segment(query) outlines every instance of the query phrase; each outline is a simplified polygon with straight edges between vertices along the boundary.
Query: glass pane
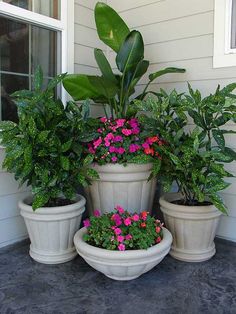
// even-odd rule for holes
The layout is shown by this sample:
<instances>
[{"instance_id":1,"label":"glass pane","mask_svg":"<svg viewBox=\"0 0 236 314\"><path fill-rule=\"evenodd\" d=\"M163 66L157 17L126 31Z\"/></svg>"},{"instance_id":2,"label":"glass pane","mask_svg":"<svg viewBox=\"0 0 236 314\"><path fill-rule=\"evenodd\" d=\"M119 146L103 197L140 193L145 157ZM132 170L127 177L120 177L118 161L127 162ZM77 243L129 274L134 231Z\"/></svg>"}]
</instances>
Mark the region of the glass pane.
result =
<instances>
[{"instance_id":1,"label":"glass pane","mask_svg":"<svg viewBox=\"0 0 236 314\"><path fill-rule=\"evenodd\" d=\"M236 48L236 0L232 0L232 8L231 25L231 47L232 49Z\"/></svg>"},{"instance_id":2,"label":"glass pane","mask_svg":"<svg viewBox=\"0 0 236 314\"><path fill-rule=\"evenodd\" d=\"M8 3L31 11L57 19L60 19L60 0L3 0L3 1Z\"/></svg>"},{"instance_id":3,"label":"glass pane","mask_svg":"<svg viewBox=\"0 0 236 314\"><path fill-rule=\"evenodd\" d=\"M0 112L0 116L1 120L10 120L16 122L18 122L17 113L17 109L15 104L12 100L10 96L14 91L22 89L28 89L29 83L28 77L21 76L8 74L2 74L1 76L0 74L1 86Z\"/></svg>"},{"instance_id":4,"label":"glass pane","mask_svg":"<svg viewBox=\"0 0 236 314\"><path fill-rule=\"evenodd\" d=\"M57 67L56 69L57 63L57 32L37 27L38 26L32 26L31 36L32 40L31 45L31 61L32 65L31 68L31 72L34 73L34 71L38 65L41 65L45 77L54 77L57 72Z\"/></svg>"},{"instance_id":5,"label":"glass pane","mask_svg":"<svg viewBox=\"0 0 236 314\"><path fill-rule=\"evenodd\" d=\"M0 56L1 66L0 70L3 71L21 73L29 73L29 27L27 24L19 22L2 17L0 17Z\"/></svg>"},{"instance_id":6,"label":"glass pane","mask_svg":"<svg viewBox=\"0 0 236 314\"><path fill-rule=\"evenodd\" d=\"M47 81L61 71L60 66L60 56L57 55L58 47L58 39L60 42L60 33L55 31L24 23L0 16L0 101L0 120L8 120L17 121L17 116L16 107L9 95L13 92L20 89L31 89L34 73L38 65L42 67L44 75L44 83L46 84Z\"/></svg>"}]
</instances>

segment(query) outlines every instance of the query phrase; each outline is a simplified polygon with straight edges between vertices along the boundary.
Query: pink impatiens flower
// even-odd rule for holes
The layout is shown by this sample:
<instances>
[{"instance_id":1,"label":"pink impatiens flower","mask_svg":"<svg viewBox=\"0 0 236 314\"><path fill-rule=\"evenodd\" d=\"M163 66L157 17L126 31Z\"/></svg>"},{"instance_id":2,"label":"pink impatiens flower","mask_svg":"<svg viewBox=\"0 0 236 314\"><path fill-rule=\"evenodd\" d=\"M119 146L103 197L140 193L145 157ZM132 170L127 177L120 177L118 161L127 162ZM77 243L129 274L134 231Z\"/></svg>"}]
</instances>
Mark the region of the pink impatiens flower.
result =
<instances>
[{"instance_id":1,"label":"pink impatiens flower","mask_svg":"<svg viewBox=\"0 0 236 314\"><path fill-rule=\"evenodd\" d=\"M124 134L126 136L130 136L132 134L132 130L128 129L122 129L122 134Z\"/></svg>"},{"instance_id":2,"label":"pink impatiens flower","mask_svg":"<svg viewBox=\"0 0 236 314\"><path fill-rule=\"evenodd\" d=\"M119 242L123 242L124 240L124 236L120 235L117 236L117 241Z\"/></svg>"},{"instance_id":3,"label":"pink impatiens flower","mask_svg":"<svg viewBox=\"0 0 236 314\"><path fill-rule=\"evenodd\" d=\"M132 217L133 221L137 222L138 220L139 222L139 215L138 214L134 214Z\"/></svg>"},{"instance_id":4,"label":"pink impatiens flower","mask_svg":"<svg viewBox=\"0 0 236 314\"><path fill-rule=\"evenodd\" d=\"M129 218L124 219L124 224L127 226L131 225L132 221L131 218L127 217Z\"/></svg>"},{"instance_id":5,"label":"pink impatiens flower","mask_svg":"<svg viewBox=\"0 0 236 314\"><path fill-rule=\"evenodd\" d=\"M145 143L142 144L142 147L145 149L149 149L150 148L149 144L145 142Z\"/></svg>"},{"instance_id":6,"label":"pink impatiens flower","mask_svg":"<svg viewBox=\"0 0 236 314\"><path fill-rule=\"evenodd\" d=\"M132 130L132 134L136 135L140 133L140 129L139 128L135 128L133 129Z\"/></svg>"},{"instance_id":7,"label":"pink impatiens flower","mask_svg":"<svg viewBox=\"0 0 236 314\"><path fill-rule=\"evenodd\" d=\"M125 251L125 245L121 243L118 245L119 252L120 251Z\"/></svg>"},{"instance_id":8,"label":"pink impatiens flower","mask_svg":"<svg viewBox=\"0 0 236 314\"><path fill-rule=\"evenodd\" d=\"M117 205L116 208L119 213L119 214L123 214L125 212L123 208L119 205Z\"/></svg>"},{"instance_id":9,"label":"pink impatiens flower","mask_svg":"<svg viewBox=\"0 0 236 314\"><path fill-rule=\"evenodd\" d=\"M114 146L110 146L109 148L109 152L112 153L116 152L116 147Z\"/></svg>"},{"instance_id":10,"label":"pink impatiens flower","mask_svg":"<svg viewBox=\"0 0 236 314\"><path fill-rule=\"evenodd\" d=\"M120 147L116 149L116 152L119 154L124 154L125 153L125 149L122 147Z\"/></svg>"},{"instance_id":11,"label":"pink impatiens flower","mask_svg":"<svg viewBox=\"0 0 236 314\"><path fill-rule=\"evenodd\" d=\"M123 231L119 228L116 228L114 231L114 232L116 235L120 235L122 232Z\"/></svg>"},{"instance_id":12,"label":"pink impatiens flower","mask_svg":"<svg viewBox=\"0 0 236 314\"><path fill-rule=\"evenodd\" d=\"M125 119L118 119L116 120L117 126L118 127L123 127L126 121Z\"/></svg>"},{"instance_id":13,"label":"pink impatiens flower","mask_svg":"<svg viewBox=\"0 0 236 314\"><path fill-rule=\"evenodd\" d=\"M86 227L87 228L91 226L90 221L89 219L85 219L83 222L85 228Z\"/></svg>"},{"instance_id":14,"label":"pink impatiens flower","mask_svg":"<svg viewBox=\"0 0 236 314\"><path fill-rule=\"evenodd\" d=\"M120 135L118 135L114 137L113 142L123 142L123 137Z\"/></svg>"},{"instance_id":15,"label":"pink impatiens flower","mask_svg":"<svg viewBox=\"0 0 236 314\"><path fill-rule=\"evenodd\" d=\"M107 118L106 117L102 117L101 119L100 117L100 120L102 123L106 123L107 122Z\"/></svg>"},{"instance_id":16,"label":"pink impatiens flower","mask_svg":"<svg viewBox=\"0 0 236 314\"><path fill-rule=\"evenodd\" d=\"M139 124L137 119L135 118L131 118L133 119L130 119L129 123L132 128L134 128L138 127Z\"/></svg>"},{"instance_id":17,"label":"pink impatiens flower","mask_svg":"<svg viewBox=\"0 0 236 314\"><path fill-rule=\"evenodd\" d=\"M118 158L114 156L111 158L112 162L116 163L115 162L119 159Z\"/></svg>"},{"instance_id":18,"label":"pink impatiens flower","mask_svg":"<svg viewBox=\"0 0 236 314\"><path fill-rule=\"evenodd\" d=\"M115 137L114 136L112 133L108 133L105 138L105 142L107 140L111 140Z\"/></svg>"},{"instance_id":19,"label":"pink impatiens flower","mask_svg":"<svg viewBox=\"0 0 236 314\"><path fill-rule=\"evenodd\" d=\"M141 148L140 147L140 146L136 144L131 144L129 147L129 151L130 153L134 153Z\"/></svg>"},{"instance_id":20,"label":"pink impatiens flower","mask_svg":"<svg viewBox=\"0 0 236 314\"><path fill-rule=\"evenodd\" d=\"M100 146L102 142L102 138L100 136L99 139L95 140L93 143L95 149Z\"/></svg>"},{"instance_id":21,"label":"pink impatiens flower","mask_svg":"<svg viewBox=\"0 0 236 314\"><path fill-rule=\"evenodd\" d=\"M101 216L101 214L99 210L95 210L94 212L94 216L97 217Z\"/></svg>"},{"instance_id":22,"label":"pink impatiens flower","mask_svg":"<svg viewBox=\"0 0 236 314\"><path fill-rule=\"evenodd\" d=\"M129 234L125 236L125 240L131 240L133 238L131 234Z\"/></svg>"},{"instance_id":23,"label":"pink impatiens flower","mask_svg":"<svg viewBox=\"0 0 236 314\"><path fill-rule=\"evenodd\" d=\"M96 151L93 149L94 148L90 146L89 149L88 149L91 154L95 154Z\"/></svg>"}]
</instances>

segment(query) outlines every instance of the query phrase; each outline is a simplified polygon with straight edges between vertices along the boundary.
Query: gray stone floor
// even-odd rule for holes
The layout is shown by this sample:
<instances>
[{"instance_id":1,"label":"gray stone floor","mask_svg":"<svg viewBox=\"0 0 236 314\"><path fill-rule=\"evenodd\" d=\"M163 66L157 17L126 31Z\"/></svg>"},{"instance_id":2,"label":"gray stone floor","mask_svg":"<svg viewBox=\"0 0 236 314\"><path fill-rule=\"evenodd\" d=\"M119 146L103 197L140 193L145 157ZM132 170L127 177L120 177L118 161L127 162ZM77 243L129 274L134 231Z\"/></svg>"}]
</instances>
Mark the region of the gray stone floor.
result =
<instances>
[{"instance_id":1,"label":"gray stone floor","mask_svg":"<svg viewBox=\"0 0 236 314\"><path fill-rule=\"evenodd\" d=\"M214 314L236 314L236 244L217 239L217 253L213 259L207 262L194 264L176 261L169 256L153 270L136 280L128 282L117 282L107 278L90 267L79 257L69 263L53 266L48 266L34 262L28 255L29 243L25 242L0 250L0 314L26 314L30 313L39 314L44 313L67 314L96 314L127 314L131 313L140 314L157 314L161 313L166 314L203 314L207 313Z\"/></svg>"}]
</instances>

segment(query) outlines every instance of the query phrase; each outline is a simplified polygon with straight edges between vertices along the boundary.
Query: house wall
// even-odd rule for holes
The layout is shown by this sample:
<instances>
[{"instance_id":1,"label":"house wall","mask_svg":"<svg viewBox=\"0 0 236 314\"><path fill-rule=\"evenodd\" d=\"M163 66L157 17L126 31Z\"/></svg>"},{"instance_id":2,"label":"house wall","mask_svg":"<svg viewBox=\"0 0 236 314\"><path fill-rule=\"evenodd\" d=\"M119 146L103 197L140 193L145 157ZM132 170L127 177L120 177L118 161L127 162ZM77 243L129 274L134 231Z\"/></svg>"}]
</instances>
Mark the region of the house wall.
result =
<instances>
[{"instance_id":1,"label":"house wall","mask_svg":"<svg viewBox=\"0 0 236 314\"><path fill-rule=\"evenodd\" d=\"M187 70L186 74L173 74L164 76L159 79L158 83L152 84L151 88L156 90L161 87L168 91L175 88L179 91L186 91L187 87L187 80L195 88L199 88L204 95L214 91L218 84L224 85L236 81L236 67L221 68L213 69L213 43L214 21L214 0L194 0L128 0L108 0L108 4L118 11L131 28L139 30L143 34L145 45L145 58L151 61L150 72L154 72L159 69L172 66L182 67ZM236 179L231 179L232 185L226 190L222 194L229 209L229 216L222 216L220 224L217 234L221 237L236 241ZM228 136L228 145L236 149L236 139L234 135ZM227 167L236 174L236 163L233 163ZM139 89L141 90L147 79L147 77L140 82ZM232 124L227 127L236 130ZM110 58L113 59L113 53L110 51Z\"/></svg>"}]
</instances>

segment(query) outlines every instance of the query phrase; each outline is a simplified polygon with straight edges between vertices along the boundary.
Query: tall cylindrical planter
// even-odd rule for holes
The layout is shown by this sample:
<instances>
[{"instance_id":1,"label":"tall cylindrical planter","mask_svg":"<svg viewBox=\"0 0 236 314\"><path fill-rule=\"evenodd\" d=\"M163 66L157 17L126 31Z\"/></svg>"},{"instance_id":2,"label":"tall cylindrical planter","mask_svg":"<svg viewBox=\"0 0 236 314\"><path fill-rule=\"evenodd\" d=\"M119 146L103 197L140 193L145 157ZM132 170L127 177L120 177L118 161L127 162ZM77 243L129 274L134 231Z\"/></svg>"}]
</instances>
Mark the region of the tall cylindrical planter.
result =
<instances>
[{"instance_id":1,"label":"tall cylindrical planter","mask_svg":"<svg viewBox=\"0 0 236 314\"><path fill-rule=\"evenodd\" d=\"M86 190L88 205L90 214L92 214L94 210L99 209L105 212L112 212L118 204L130 212L140 212L144 210L151 212L156 188L156 179L148 180L153 166L150 162L149 164L128 164L125 166L118 164L109 164L102 166L95 164L92 166L98 173L101 179L93 180L92 183Z\"/></svg>"},{"instance_id":2,"label":"tall cylindrical planter","mask_svg":"<svg viewBox=\"0 0 236 314\"><path fill-rule=\"evenodd\" d=\"M173 241L170 253L171 256L179 260L190 262L201 262L210 259L216 252L214 240L221 213L221 212L212 205L200 206L185 206L172 203L182 197L177 193L169 193L160 198L160 206L163 213L166 226L171 232L173 237Z\"/></svg>"},{"instance_id":3,"label":"tall cylindrical planter","mask_svg":"<svg viewBox=\"0 0 236 314\"><path fill-rule=\"evenodd\" d=\"M19 202L19 206L21 211L21 214L24 218L31 242L29 255L38 262L46 264L57 264L66 262L72 260L77 255L75 247L74 248L73 238L76 232L79 229L82 215L85 210L85 204L86 202L84 196L78 195L75 203L69 205L56 207L48 207L38 208L35 212L29 204L31 204L32 198L27 198Z\"/></svg>"}]
</instances>

